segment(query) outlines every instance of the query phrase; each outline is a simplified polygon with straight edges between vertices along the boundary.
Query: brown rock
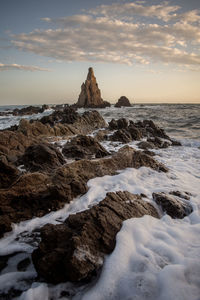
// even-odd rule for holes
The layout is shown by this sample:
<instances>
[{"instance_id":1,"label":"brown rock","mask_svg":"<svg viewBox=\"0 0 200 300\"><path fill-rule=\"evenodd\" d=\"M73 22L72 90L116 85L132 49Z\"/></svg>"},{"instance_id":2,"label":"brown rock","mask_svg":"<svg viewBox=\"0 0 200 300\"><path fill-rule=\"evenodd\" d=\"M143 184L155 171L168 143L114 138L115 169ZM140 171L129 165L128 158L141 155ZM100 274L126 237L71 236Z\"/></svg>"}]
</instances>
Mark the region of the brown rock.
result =
<instances>
[{"instance_id":1,"label":"brown rock","mask_svg":"<svg viewBox=\"0 0 200 300\"><path fill-rule=\"evenodd\" d=\"M0 189L0 213L1 217L0 234L0 238L7 231L11 230L11 223L29 219L35 216L41 216L52 210L60 209L64 204L69 202L79 195L86 193L88 189L87 183L89 179L106 175L113 175L117 174L117 171L128 167L139 168L143 166L149 167L159 172L162 171L167 173L168 169L164 165L158 162L151 157L141 152L127 146L125 146L111 157L94 160L89 160L83 159L61 167L53 171L52 174L46 174L37 172L24 174L7 190Z\"/></svg>"},{"instance_id":2,"label":"brown rock","mask_svg":"<svg viewBox=\"0 0 200 300\"><path fill-rule=\"evenodd\" d=\"M102 145L92 137L89 136L79 135L78 136L74 138L69 142L65 144L63 149L62 152L66 158L72 158L79 159L88 158L92 158L94 157L98 158L106 156L110 154Z\"/></svg>"},{"instance_id":3,"label":"brown rock","mask_svg":"<svg viewBox=\"0 0 200 300\"><path fill-rule=\"evenodd\" d=\"M65 163L65 161L60 151L56 149L55 145L45 143L41 143L39 144L34 144L28 147L25 152L23 156L20 158L21 164L24 164L25 168L31 172L43 170L46 171L50 171L54 168L59 167Z\"/></svg>"},{"instance_id":4,"label":"brown rock","mask_svg":"<svg viewBox=\"0 0 200 300\"><path fill-rule=\"evenodd\" d=\"M20 173L18 169L13 165L9 164L7 159L6 156L2 155L0 157L0 188L7 188L18 178Z\"/></svg>"},{"instance_id":5,"label":"brown rock","mask_svg":"<svg viewBox=\"0 0 200 300\"><path fill-rule=\"evenodd\" d=\"M152 195L155 202L162 207L163 211L165 212L173 218L178 218L182 219L183 218L191 213L192 213L193 209L190 203L187 202L189 201L185 201L179 197L179 198L171 196L172 195L162 192L158 193L153 193Z\"/></svg>"},{"instance_id":6,"label":"brown rock","mask_svg":"<svg viewBox=\"0 0 200 300\"><path fill-rule=\"evenodd\" d=\"M116 243L115 238L117 233L120 229L124 220L134 217L141 217L147 214L152 216L158 218L158 214L156 210L151 204L146 202L138 195L134 195L127 192L118 192L114 193L107 193L106 198L97 205L87 210L68 217L64 224L56 225L49 224L43 227L41 233L42 240L38 249L35 250L32 255L33 262L39 275L49 282L57 283L65 281L79 281L83 279L87 279L99 269L103 263L104 255L112 252Z\"/></svg>"},{"instance_id":7,"label":"brown rock","mask_svg":"<svg viewBox=\"0 0 200 300\"><path fill-rule=\"evenodd\" d=\"M119 101L115 104L116 105L114 106L119 108L123 106L127 107L131 107L131 104L128 98L124 96L122 96L117 100Z\"/></svg>"},{"instance_id":8,"label":"brown rock","mask_svg":"<svg viewBox=\"0 0 200 300\"><path fill-rule=\"evenodd\" d=\"M106 103L105 104L101 97L101 93L95 78L93 69L90 67L88 71L87 79L86 79L85 83L83 83L81 87L81 91L77 104L78 107L105 107Z\"/></svg>"},{"instance_id":9,"label":"brown rock","mask_svg":"<svg viewBox=\"0 0 200 300\"><path fill-rule=\"evenodd\" d=\"M121 118L117 120L113 119L107 124L109 124L109 128L110 130L123 129L127 129L128 125L128 123L127 119L123 118Z\"/></svg>"}]
</instances>

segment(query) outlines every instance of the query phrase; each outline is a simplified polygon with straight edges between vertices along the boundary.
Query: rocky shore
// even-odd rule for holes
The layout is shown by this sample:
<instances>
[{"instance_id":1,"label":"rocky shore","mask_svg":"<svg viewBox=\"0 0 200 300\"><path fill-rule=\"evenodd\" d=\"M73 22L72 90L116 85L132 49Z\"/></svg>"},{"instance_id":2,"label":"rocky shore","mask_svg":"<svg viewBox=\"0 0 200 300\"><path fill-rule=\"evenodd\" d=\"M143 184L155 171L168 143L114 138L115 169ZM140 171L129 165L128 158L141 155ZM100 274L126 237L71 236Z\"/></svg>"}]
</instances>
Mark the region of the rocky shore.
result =
<instances>
[{"instance_id":1,"label":"rocky shore","mask_svg":"<svg viewBox=\"0 0 200 300\"><path fill-rule=\"evenodd\" d=\"M117 171L127 168L136 168L147 167L159 173L168 172L168 168L153 158L154 154L151 150L182 145L171 138L151 120L136 122L130 121L124 118L117 120L113 119L107 124L97 111L88 111L80 115L71 107L65 107L62 109L56 110L50 115L37 120L21 120L19 125L0 131L0 237L12 230L12 224L36 217L40 217L52 211L56 211L79 196L85 194L88 190L87 182L93 178L117 174ZM32 254L32 259L39 278L52 283L71 281L76 282L88 280L97 274L103 263L105 255L111 253L115 246L115 238L122 225L123 221L132 218L137 218L148 215L159 219L164 212L174 218L182 218L190 214L193 210L189 200L191 195L181 191L173 191L169 194L160 192L153 193L154 205L146 201L146 195L134 194L124 191L107 193L104 200L85 211L71 215L61 224L56 225L48 224L41 228L40 233L41 242ZM103 146L103 142L126 144L115 151L109 151ZM140 151L127 145L135 140ZM5 260L1 257L0 261Z\"/></svg>"}]
</instances>

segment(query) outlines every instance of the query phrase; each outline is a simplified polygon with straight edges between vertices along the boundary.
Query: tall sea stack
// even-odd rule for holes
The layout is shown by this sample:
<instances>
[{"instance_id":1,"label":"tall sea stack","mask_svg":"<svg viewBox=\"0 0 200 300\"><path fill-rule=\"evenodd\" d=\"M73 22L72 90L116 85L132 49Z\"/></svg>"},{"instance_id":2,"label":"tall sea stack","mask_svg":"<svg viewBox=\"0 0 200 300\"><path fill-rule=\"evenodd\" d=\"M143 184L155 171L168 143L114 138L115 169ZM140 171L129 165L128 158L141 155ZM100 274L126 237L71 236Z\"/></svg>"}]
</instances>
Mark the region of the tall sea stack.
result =
<instances>
[{"instance_id":1,"label":"tall sea stack","mask_svg":"<svg viewBox=\"0 0 200 300\"><path fill-rule=\"evenodd\" d=\"M93 68L90 67L88 70L88 74L85 83L82 84L81 88L81 92L79 96L78 101L76 105L79 107L96 107L98 108L108 106L108 103L104 101L103 100L101 97L101 92L96 81L96 76L95 78Z\"/></svg>"}]
</instances>

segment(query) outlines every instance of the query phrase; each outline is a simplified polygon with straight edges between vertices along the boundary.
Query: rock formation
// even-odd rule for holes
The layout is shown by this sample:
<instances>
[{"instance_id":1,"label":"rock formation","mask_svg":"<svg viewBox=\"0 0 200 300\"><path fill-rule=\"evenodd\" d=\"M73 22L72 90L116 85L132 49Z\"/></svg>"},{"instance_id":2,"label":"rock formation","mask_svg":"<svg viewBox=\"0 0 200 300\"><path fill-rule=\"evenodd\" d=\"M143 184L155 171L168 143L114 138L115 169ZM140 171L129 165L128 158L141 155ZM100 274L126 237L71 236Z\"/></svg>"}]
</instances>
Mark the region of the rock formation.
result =
<instances>
[{"instance_id":1,"label":"rock formation","mask_svg":"<svg viewBox=\"0 0 200 300\"><path fill-rule=\"evenodd\" d=\"M63 148L62 152L66 158L70 158L79 159L87 158L85 159L96 157L96 158L100 158L106 156L110 154L99 142L92 137L90 136L78 135L70 141L65 144Z\"/></svg>"},{"instance_id":2,"label":"rock formation","mask_svg":"<svg viewBox=\"0 0 200 300\"><path fill-rule=\"evenodd\" d=\"M85 211L69 216L63 224L55 225L48 224L43 227L41 233L42 240L38 249L33 252L32 256L34 264L39 275L48 281L55 283L66 281L79 281L87 278L96 273L103 263L104 255L112 252L115 246L115 238L117 233L120 229L124 220L134 217L141 217L145 215L149 215L158 218L158 214L154 206L144 200L138 195L134 195L125 191L126 192L107 193L106 198L97 205Z\"/></svg>"},{"instance_id":3,"label":"rock formation","mask_svg":"<svg viewBox=\"0 0 200 300\"><path fill-rule=\"evenodd\" d=\"M131 107L131 104L128 98L124 96L121 96L118 100L118 101L115 105L115 107L119 107L119 108L123 106L127 107Z\"/></svg>"},{"instance_id":4,"label":"rock formation","mask_svg":"<svg viewBox=\"0 0 200 300\"><path fill-rule=\"evenodd\" d=\"M94 108L92 107L102 108L108 106L110 106L110 104L102 99L101 96L101 92L96 81L96 77L95 79L93 68L90 67L88 71L87 79L86 79L85 83L82 84L81 88L81 92L78 99L77 106L80 107L89 107Z\"/></svg>"},{"instance_id":5,"label":"rock formation","mask_svg":"<svg viewBox=\"0 0 200 300\"><path fill-rule=\"evenodd\" d=\"M152 195L155 202L162 207L163 211L165 212L173 218L178 218L182 219L183 218L191 213L192 213L193 209L191 205L188 201L188 196L186 200L186 195L181 195L183 194L177 191L175 192L167 193L161 192L157 193L153 193L153 195ZM175 195L179 195L180 196L175 196Z\"/></svg>"}]
</instances>

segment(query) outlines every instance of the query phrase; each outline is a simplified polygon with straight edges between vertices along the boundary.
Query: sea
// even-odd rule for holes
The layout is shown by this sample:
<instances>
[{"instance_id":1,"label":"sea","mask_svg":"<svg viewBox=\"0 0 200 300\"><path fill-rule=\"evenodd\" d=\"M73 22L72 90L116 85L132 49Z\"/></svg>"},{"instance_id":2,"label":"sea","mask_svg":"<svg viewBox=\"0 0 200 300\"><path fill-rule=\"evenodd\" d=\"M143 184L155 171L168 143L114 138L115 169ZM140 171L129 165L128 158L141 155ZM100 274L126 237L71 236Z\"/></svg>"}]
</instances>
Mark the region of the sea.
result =
<instances>
[{"instance_id":1,"label":"sea","mask_svg":"<svg viewBox=\"0 0 200 300\"><path fill-rule=\"evenodd\" d=\"M129 168L119 171L117 175L100 177L89 180L88 185L89 189L87 193L71 202L58 211L52 212L40 218L36 218L17 224L13 224L13 230L5 235L0 241L0 256L9 255L8 264L0 273L0 299L41 300L57 299L94 300L200 300L200 104L136 104L131 107L118 108L112 107L98 110L107 123L112 119L126 118L135 121L150 119L165 130L169 136L181 142L182 146L170 147L165 149L153 150L156 154L155 158L166 165L169 169L169 173L159 173L149 168L143 167L137 169ZM160 220L149 216L126 220L116 238L116 246L113 252L105 257L103 266L97 277L89 283L82 283L76 284L68 282L56 285L48 284L38 279L32 262L25 271L19 271L17 266L20 261L27 258L31 259L31 254L40 240L38 230L46 223L58 224L67 218L71 214L85 210L103 200L107 192L120 190L138 194L142 193L148 196L145 200L156 205L152 198L152 192L162 192L179 191L192 193L190 201L194 211L183 219L173 219L164 213ZM11 115L5 116L0 116L0 129L4 129L19 123L21 117L15 117ZM125 145L106 141L101 143L107 150L117 150ZM37 119L52 112L51 108L40 114L22 117L28 119ZM13 107L0 107L0 112L13 109ZM137 142L130 142L129 146L137 149ZM83 113L86 109L79 109L79 114Z\"/></svg>"}]
</instances>

